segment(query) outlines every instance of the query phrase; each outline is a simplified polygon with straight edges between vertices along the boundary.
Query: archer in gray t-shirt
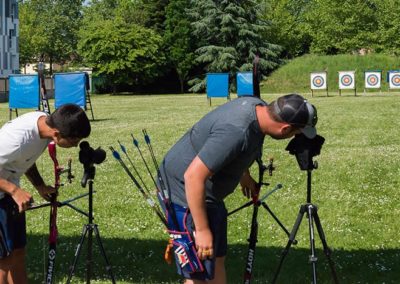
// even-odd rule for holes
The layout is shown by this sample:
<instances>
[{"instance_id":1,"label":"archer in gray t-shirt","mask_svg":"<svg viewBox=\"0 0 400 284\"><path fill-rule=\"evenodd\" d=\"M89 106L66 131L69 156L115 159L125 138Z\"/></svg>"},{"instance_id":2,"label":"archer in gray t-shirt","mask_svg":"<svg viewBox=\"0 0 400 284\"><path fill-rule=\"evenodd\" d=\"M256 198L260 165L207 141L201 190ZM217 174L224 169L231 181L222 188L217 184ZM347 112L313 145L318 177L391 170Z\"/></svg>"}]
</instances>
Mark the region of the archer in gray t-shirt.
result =
<instances>
[{"instance_id":1,"label":"archer in gray t-shirt","mask_svg":"<svg viewBox=\"0 0 400 284\"><path fill-rule=\"evenodd\" d=\"M267 134L274 139L286 139L301 133L312 139L316 134L317 113L315 107L301 96L296 94L290 94L279 98L269 105L257 97L242 97L220 106L206 115L187 132L168 152L160 166L160 172L162 177L161 190L167 189L172 204L166 203L169 225L174 239L176 228L195 239L184 246L174 245L175 257L178 273L187 279L192 279L204 281L213 279L213 283L226 283L226 276L224 263L227 252L227 212L222 200L233 191L240 182L243 192L247 196L257 194L258 186L255 180L251 176L247 168L260 156L264 139ZM182 257L182 250L185 246L196 250L196 256L202 261L204 268L192 273L186 269L188 257ZM193 263L198 263L195 257Z\"/></svg>"},{"instance_id":2,"label":"archer in gray t-shirt","mask_svg":"<svg viewBox=\"0 0 400 284\"><path fill-rule=\"evenodd\" d=\"M188 207L185 193L184 174L189 165L197 155L213 174L206 182L206 200L221 201L236 188L244 171L249 168L256 158L261 155L261 151L265 135L261 131L256 116L255 105L267 105L263 100L253 97L241 97L223 105L210 112L198 122L170 149L159 168L171 197L171 201L184 207Z\"/></svg>"}]
</instances>

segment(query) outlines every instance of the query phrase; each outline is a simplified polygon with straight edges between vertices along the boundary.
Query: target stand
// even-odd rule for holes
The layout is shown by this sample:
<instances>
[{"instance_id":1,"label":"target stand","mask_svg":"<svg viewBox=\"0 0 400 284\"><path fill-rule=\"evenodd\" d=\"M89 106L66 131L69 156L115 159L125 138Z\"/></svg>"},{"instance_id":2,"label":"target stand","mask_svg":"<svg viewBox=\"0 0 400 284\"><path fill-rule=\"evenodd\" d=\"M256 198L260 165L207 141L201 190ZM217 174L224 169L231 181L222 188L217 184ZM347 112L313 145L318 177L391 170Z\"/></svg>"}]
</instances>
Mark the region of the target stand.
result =
<instances>
[{"instance_id":1,"label":"target stand","mask_svg":"<svg viewBox=\"0 0 400 284\"><path fill-rule=\"evenodd\" d=\"M374 90L379 90L379 94L381 94L381 87L382 71L380 70L368 70L364 72L364 95L368 92L366 91L371 89Z\"/></svg>"},{"instance_id":2,"label":"target stand","mask_svg":"<svg viewBox=\"0 0 400 284\"><path fill-rule=\"evenodd\" d=\"M328 96L328 91L327 76L327 72L325 71L322 71L318 72L311 72L310 75L310 86L312 97L314 96L314 91L323 90L327 91L326 92L326 96Z\"/></svg>"},{"instance_id":3,"label":"target stand","mask_svg":"<svg viewBox=\"0 0 400 284\"><path fill-rule=\"evenodd\" d=\"M387 78L389 85L389 91L395 90L400 91L400 70L389 70L387 74Z\"/></svg>"},{"instance_id":4,"label":"target stand","mask_svg":"<svg viewBox=\"0 0 400 284\"><path fill-rule=\"evenodd\" d=\"M354 96L358 95L357 94L356 91L355 72L356 71L339 71L339 95L340 97L342 94L342 90L354 90Z\"/></svg>"}]
</instances>

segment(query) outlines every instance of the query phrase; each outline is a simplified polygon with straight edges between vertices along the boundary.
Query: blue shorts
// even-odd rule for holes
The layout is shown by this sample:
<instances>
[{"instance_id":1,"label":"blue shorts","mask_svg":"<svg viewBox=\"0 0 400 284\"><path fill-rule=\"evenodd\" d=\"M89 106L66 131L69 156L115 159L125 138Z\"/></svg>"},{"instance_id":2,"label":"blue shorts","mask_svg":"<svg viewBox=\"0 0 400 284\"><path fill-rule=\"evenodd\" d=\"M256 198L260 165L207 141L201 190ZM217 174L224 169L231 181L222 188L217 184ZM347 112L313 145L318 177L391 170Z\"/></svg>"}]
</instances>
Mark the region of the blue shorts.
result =
<instances>
[{"instance_id":1,"label":"blue shorts","mask_svg":"<svg viewBox=\"0 0 400 284\"><path fill-rule=\"evenodd\" d=\"M226 256L227 252L227 211L223 202L206 202L206 206L209 226L211 231L213 235L214 257L212 258L201 261L204 269L202 272L187 273L186 271L182 270L181 265L176 261L177 273L187 279L206 280L210 280L214 278L215 266L215 257L222 257ZM185 221L185 227L193 237L194 225L192 217L189 210L184 216L181 215L183 219L182 221Z\"/></svg>"},{"instance_id":2,"label":"blue shorts","mask_svg":"<svg viewBox=\"0 0 400 284\"><path fill-rule=\"evenodd\" d=\"M6 194L4 198L0 199L0 258L3 258L7 256L15 249L24 248L26 245L26 228L25 213L19 213L17 204L14 201L11 196Z\"/></svg>"}]
</instances>

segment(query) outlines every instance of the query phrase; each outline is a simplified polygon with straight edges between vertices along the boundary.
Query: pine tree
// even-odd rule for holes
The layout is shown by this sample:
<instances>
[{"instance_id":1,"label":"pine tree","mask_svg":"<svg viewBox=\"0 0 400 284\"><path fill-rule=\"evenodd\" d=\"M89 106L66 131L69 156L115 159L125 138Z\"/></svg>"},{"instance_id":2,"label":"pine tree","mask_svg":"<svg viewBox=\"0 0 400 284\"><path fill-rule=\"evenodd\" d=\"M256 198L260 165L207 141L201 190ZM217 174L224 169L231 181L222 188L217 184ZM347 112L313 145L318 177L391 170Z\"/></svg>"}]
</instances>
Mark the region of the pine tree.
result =
<instances>
[{"instance_id":1,"label":"pine tree","mask_svg":"<svg viewBox=\"0 0 400 284\"><path fill-rule=\"evenodd\" d=\"M252 62L257 53L260 57L260 69L264 74L270 71L277 66L278 58L280 47L267 41L265 37L269 24L261 19L259 13L262 9L261 4L253 0L192 0L191 5L190 14L193 20L193 35L196 39L198 44L197 55L196 59L200 64L204 64L206 72L229 72L233 78L236 71L247 71L252 69ZM194 85L191 90L196 92L201 91L204 87L204 81L196 80L192 80Z\"/></svg>"}]
</instances>

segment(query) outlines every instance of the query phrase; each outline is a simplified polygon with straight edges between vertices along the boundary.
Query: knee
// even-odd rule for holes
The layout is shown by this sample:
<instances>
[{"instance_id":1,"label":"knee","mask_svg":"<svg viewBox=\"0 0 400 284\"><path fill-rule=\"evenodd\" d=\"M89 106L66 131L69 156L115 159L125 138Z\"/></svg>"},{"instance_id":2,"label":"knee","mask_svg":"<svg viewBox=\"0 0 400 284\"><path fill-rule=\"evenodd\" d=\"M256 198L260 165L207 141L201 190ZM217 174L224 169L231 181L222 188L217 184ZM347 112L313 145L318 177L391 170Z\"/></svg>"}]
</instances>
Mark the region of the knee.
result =
<instances>
[{"instance_id":1,"label":"knee","mask_svg":"<svg viewBox=\"0 0 400 284\"><path fill-rule=\"evenodd\" d=\"M0 269L3 273L4 270L9 270L13 267L17 266L18 265L24 265L25 259L25 249L23 248L19 249L16 249L12 251L10 255L2 259L0 259Z\"/></svg>"}]
</instances>

